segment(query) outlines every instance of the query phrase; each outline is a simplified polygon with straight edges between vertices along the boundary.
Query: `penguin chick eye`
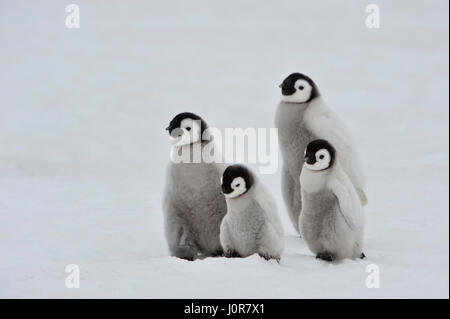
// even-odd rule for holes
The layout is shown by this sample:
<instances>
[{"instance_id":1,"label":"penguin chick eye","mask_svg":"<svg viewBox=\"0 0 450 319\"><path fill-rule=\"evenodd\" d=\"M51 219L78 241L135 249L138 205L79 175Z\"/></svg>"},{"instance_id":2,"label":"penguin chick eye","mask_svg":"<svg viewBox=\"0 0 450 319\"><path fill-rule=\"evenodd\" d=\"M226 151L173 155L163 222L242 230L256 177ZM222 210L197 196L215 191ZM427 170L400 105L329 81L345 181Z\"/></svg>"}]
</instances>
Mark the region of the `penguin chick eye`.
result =
<instances>
[{"instance_id":1,"label":"penguin chick eye","mask_svg":"<svg viewBox=\"0 0 450 319\"><path fill-rule=\"evenodd\" d=\"M304 86L299 86L299 90L303 90L304 88Z\"/></svg>"},{"instance_id":2,"label":"penguin chick eye","mask_svg":"<svg viewBox=\"0 0 450 319\"><path fill-rule=\"evenodd\" d=\"M189 131L191 130L191 127L186 127L186 130Z\"/></svg>"},{"instance_id":3,"label":"penguin chick eye","mask_svg":"<svg viewBox=\"0 0 450 319\"><path fill-rule=\"evenodd\" d=\"M320 155L319 157L320 159L324 159L325 156L324 155Z\"/></svg>"},{"instance_id":4,"label":"penguin chick eye","mask_svg":"<svg viewBox=\"0 0 450 319\"><path fill-rule=\"evenodd\" d=\"M237 185L236 183L236 187L239 187L240 186L239 182Z\"/></svg>"}]
</instances>

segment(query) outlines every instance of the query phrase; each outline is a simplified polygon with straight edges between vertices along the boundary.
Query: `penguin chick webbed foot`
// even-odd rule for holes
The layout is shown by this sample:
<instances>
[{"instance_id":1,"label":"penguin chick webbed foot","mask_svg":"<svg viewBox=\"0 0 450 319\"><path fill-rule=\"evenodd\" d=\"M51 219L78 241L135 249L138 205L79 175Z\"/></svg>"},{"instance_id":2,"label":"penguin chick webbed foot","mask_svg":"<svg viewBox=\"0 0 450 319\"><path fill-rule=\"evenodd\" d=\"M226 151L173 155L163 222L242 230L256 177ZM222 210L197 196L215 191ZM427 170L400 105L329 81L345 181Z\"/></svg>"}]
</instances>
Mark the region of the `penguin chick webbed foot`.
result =
<instances>
[{"instance_id":1,"label":"penguin chick webbed foot","mask_svg":"<svg viewBox=\"0 0 450 319\"><path fill-rule=\"evenodd\" d=\"M317 254L316 259L320 259L326 261L331 262L335 260L335 256L333 254L325 252Z\"/></svg>"},{"instance_id":2,"label":"penguin chick webbed foot","mask_svg":"<svg viewBox=\"0 0 450 319\"><path fill-rule=\"evenodd\" d=\"M228 250L223 253L223 255L224 257L229 258L239 258L241 257L240 254L235 251L231 250Z\"/></svg>"},{"instance_id":3,"label":"penguin chick webbed foot","mask_svg":"<svg viewBox=\"0 0 450 319\"><path fill-rule=\"evenodd\" d=\"M224 252L221 250L219 250L211 254L211 257L220 257L224 256Z\"/></svg>"},{"instance_id":4,"label":"penguin chick webbed foot","mask_svg":"<svg viewBox=\"0 0 450 319\"><path fill-rule=\"evenodd\" d=\"M182 245L177 247L174 256L175 256L181 259L186 259L184 260L192 261L194 260L196 255L197 255L195 250L191 247L187 245Z\"/></svg>"},{"instance_id":5,"label":"penguin chick webbed foot","mask_svg":"<svg viewBox=\"0 0 450 319\"><path fill-rule=\"evenodd\" d=\"M276 260L278 264L279 262L280 264L280 258L281 260L280 256L273 256L266 254L259 253L258 255L262 258L268 261L272 259Z\"/></svg>"}]
</instances>

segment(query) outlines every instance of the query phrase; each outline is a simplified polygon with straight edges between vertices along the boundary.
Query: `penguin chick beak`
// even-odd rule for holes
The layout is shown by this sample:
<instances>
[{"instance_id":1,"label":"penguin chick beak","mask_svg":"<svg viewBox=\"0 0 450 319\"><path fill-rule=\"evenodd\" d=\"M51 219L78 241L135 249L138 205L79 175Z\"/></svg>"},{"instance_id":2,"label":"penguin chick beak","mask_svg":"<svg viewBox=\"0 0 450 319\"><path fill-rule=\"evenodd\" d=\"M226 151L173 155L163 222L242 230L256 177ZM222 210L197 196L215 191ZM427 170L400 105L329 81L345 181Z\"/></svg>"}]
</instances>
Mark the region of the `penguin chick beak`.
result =
<instances>
[{"instance_id":1,"label":"penguin chick beak","mask_svg":"<svg viewBox=\"0 0 450 319\"><path fill-rule=\"evenodd\" d=\"M309 156L306 156L305 158L305 162L310 165L316 164L315 163L315 159Z\"/></svg>"},{"instance_id":2,"label":"penguin chick beak","mask_svg":"<svg viewBox=\"0 0 450 319\"><path fill-rule=\"evenodd\" d=\"M221 186L222 190L222 192L226 195L231 193L232 191L232 190L229 186L229 185L222 184Z\"/></svg>"},{"instance_id":3,"label":"penguin chick beak","mask_svg":"<svg viewBox=\"0 0 450 319\"><path fill-rule=\"evenodd\" d=\"M283 86L283 84L281 84L277 87L282 88Z\"/></svg>"},{"instance_id":4,"label":"penguin chick beak","mask_svg":"<svg viewBox=\"0 0 450 319\"><path fill-rule=\"evenodd\" d=\"M169 134L171 138L175 138L175 139L180 137L184 134L184 130L180 128L176 128L170 127L168 131L169 131Z\"/></svg>"},{"instance_id":5,"label":"penguin chick beak","mask_svg":"<svg viewBox=\"0 0 450 319\"><path fill-rule=\"evenodd\" d=\"M169 126L165 128L166 131L170 131L170 126Z\"/></svg>"}]
</instances>

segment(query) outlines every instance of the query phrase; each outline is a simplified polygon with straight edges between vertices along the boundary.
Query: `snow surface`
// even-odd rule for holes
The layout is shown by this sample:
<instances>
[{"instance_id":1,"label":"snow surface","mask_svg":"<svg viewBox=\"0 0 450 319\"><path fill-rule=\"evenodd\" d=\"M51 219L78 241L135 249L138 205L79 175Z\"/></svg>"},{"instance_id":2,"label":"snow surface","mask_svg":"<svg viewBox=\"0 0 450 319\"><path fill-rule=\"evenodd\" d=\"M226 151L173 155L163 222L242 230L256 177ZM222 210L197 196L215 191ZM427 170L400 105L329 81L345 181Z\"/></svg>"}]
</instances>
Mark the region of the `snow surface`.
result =
<instances>
[{"instance_id":1,"label":"snow surface","mask_svg":"<svg viewBox=\"0 0 450 319\"><path fill-rule=\"evenodd\" d=\"M426 1L376 1L381 11L381 29L365 28L365 1L163 1L75 1L81 9L81 29L66 29L64 1L0 1L0 297L47 297L70 298L90 297L197 298L386 298L449 297L449 209L448 2L444 0ZM169 155L169 139L164 129L173 115L184 110L200 114L214 127L272 127L279 94L278 85L287 74L298 70L313 77L326 100L350 126L359 145L367 172L369 204L367 208L366 260L329 264L316 260L291 226L281 199L280 174L262 176L262 180L273 189L287 234L287 247L280 265L254 256L243 259L212 258L191 262L169 257L163 231L161 200L165 168ZM65 288L65 265L78 264L82 273L80 289ZM379 265L381 288L366 288L366 265Z\"/></svg>"}]
</instances>

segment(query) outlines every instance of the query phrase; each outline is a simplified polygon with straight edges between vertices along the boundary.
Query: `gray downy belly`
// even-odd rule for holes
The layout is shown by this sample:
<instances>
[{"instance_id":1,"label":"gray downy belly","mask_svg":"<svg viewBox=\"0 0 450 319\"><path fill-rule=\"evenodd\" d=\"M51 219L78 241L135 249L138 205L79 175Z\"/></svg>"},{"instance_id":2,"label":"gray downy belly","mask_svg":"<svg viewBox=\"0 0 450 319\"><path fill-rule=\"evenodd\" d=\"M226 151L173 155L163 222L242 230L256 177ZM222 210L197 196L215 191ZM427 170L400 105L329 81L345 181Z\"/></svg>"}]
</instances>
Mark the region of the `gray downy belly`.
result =
<instances>
[{"instance_id":1,"label":"gray downy belly","mask_svg":"<svg viewBox=\"0 0 450 319\"><path fill-rule=\"evenodd\" d=\"M339 210L338 201L335 195L330 190L324 190L314 194L302 192L302 197L303 207L302 214L300 218L301 222L301 231L310 249L317 253L333 246L336 240L336 218L338 218Z\"/></svg>"},{"instance_id":2,"label":"gray downy belly","mask_svg":"<svg viewBox=\"0 0 450 319\"><path fill-rule=\"evenodd\" d=\"M261 216L262 212L250 209L250 211L240 212L240 218L234 219L231 225L234 231L232 237L233 245L238 253L243 257L251 255L258 252L259 247L260 243L261 232L264 221Z\"/></svg>"},{"instance_id":3,"label":"gray downy belly","mask_svg":"<svg viewBox=\"0 0 450 319\"><path fill-rule=\"evenodd\" d=\"M199 246L213 250L220 244L219 237L220 224L223 217L226 213L226 204L224 196L221 191L219 182L220 178L219 171L211 164L176 164L172 169L172 184L174 188L174 200L179 210L180 217L185 220L185 224L189 225L191 235Z\"/></svg>"}]
</instances>

